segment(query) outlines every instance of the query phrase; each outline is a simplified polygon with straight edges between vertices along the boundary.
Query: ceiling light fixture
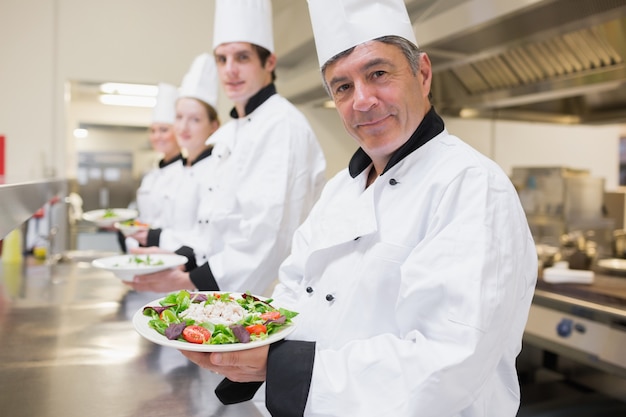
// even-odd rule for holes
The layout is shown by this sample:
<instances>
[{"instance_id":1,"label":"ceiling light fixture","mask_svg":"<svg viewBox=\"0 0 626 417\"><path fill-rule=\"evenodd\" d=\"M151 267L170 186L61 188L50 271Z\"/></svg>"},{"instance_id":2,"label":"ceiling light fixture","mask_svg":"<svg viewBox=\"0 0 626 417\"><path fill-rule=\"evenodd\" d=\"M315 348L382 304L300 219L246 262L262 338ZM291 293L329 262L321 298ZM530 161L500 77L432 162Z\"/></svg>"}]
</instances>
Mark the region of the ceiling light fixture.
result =
<instances>
[{"instance_id":1,"label":"ceiling light fixture","mask_svg":"<svg viewBox=\"0 0 626 417\"><path fill-rule=\"evenodd\" d=\"M154 85L140 84L118 83L107 82L100 85L100 92L107 94L114 94L136 96L141 96L156 97L158 93L158 86Z\"/></svg>"},{"instance_id":2,"label":"ceiling light fixture","mask_svg":"<svg viewBox=\"0 0 626 417\"><path fill-rule=\"evenodd\" d=\"M83 128L76 128L75 130L74 128L73 135L74 137L80 139L87 138L88 136L88 130Z\"/></svg>"},{"instance_id":3,"label":"ceiling light fixture","mask_svg":"<svg viewBox=\"0 0 626 417\"><path fill-rule=\"evenodd\" d=\"M156 98L147 96L124 95L112 94L103 94L99 96L99 100L102 104L111 105L121 106L138 107L143 107L150 108L155 106L156 102Z\"/></svg>"}]
</instances>

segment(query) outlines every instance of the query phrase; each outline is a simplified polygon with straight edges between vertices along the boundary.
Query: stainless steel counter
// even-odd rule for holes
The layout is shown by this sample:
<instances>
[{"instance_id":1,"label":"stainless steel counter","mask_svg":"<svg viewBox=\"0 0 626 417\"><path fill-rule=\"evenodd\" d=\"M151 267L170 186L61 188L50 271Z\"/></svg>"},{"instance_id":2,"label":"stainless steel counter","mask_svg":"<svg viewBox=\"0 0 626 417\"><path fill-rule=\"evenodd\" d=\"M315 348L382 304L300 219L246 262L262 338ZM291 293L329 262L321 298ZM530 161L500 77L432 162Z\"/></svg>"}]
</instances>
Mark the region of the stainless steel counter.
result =
<instances>
[{"instance_id":1,"label":"stainless steel counter","mask_svg":"<svg viewBox=\"0 0 626 417\"><path fill-rule=\"evenodd\" d=\"M0 264L0 408L2 415L14 417L44 417L203 416L269 416L262 405L252 402L224 407L215 397L213 391L221 378L192 364L176 350L158 346L141 338L133 329L130 319L135 310L161 295L132 292L110 273L92 268L88 262L73 262L47 265L28 259L21 265Z\"/></svg>"}]
</instances>

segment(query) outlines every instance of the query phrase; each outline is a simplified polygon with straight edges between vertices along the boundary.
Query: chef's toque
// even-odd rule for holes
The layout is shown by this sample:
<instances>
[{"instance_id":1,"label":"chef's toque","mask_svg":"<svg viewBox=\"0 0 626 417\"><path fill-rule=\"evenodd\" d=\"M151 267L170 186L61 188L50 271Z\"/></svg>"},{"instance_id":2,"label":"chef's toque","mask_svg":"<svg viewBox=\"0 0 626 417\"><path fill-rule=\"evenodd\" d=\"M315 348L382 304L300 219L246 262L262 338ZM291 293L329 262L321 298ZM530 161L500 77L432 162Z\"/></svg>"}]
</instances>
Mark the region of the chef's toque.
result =
<instances>
[{"instance_id":1,"label":"chef's toque","mask_svg":"<svg viewBox=\"0 0 626 417\"><path fill-rule=\"evenodd\" d=\"M272 8L270 0L216 0L213 41L213 51L218 46L224 43L239 42L244 42L254 44L262 47L274 53L274 45L272 21Z\"/></svg>"},{"instance_id":2,"label":"chef's toque","mask_svg":"<svg viewBox=\"0 0 626 417\"><path fill-rule=\"evenodd\" d=\"M217 109L218 91L218 80L217 71L215 63L215 58L211 55L207 53L203 53L195 58L189 70L184 77L179 92L179 98L188 97L201 100Z\"/></svg>"},{"instance_id":3,"label":"chef's toque","mask_svg":"<svg viewBox=\"0 0 626 417\"><path fill-rule=\"evenodd\" d=\"M173 124L175 120L176 114L175 106L178 95L177 87L166 83L158 83L158 91L155 105L152 112L152 123L156 123Z\"/></svg>"},{"instance_id":4,"label":"chef's toque","mask_svg":"<svg viewBox=\"0 0 626 417\"><path fill-rule=\"evenodd\" d=\"M380 37L393 35L402 37L418 46L404 0L308 0L309 9L320 68L330 59L340 53L367 41Z\"/></svg>"}]
</instances>

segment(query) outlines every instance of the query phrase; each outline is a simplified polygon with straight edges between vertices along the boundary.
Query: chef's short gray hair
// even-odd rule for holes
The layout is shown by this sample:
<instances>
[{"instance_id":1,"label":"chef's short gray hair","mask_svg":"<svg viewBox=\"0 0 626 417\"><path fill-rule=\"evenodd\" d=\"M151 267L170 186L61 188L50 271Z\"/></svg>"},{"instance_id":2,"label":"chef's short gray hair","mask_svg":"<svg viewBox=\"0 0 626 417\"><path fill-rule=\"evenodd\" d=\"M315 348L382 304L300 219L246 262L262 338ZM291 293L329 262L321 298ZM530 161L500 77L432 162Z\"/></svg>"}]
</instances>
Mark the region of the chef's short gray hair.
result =
<instances>
[{"instance_id":1,"label":"chef's short gray hair","mask_svg":"<svg viewBox=\"0 0 626 417\"><path fill-rule=\"evenodd\" d=\"M403 54L406 58L411 68L413 75L417 75L419 68L419 61L420 57L423 52L413 43L404 38L399 36L392 35L390 36L385 36L374 39L374 41L378 41L384 43L394 45L400 48ZM332 57L322 66L321 71L324 88L331 98L332 96L330 89L325 79L325 72L328 66L342 58L351 54L355 47L353 47Z\"/></svg>"}]
</instances>

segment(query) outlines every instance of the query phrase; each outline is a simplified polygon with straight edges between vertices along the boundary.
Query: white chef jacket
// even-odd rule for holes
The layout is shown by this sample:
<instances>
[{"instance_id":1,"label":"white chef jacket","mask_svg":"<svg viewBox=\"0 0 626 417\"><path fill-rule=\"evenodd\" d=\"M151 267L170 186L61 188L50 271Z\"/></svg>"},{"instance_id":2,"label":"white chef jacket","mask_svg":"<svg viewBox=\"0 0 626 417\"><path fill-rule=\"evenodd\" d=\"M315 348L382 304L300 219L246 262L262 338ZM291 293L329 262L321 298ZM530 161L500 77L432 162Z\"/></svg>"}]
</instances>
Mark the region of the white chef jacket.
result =
<instances>
[{"instance_id":1,"label":"white chef jacket","mask_svg":"<svg viewBox=\"0 0 626 417\"><path fill-rule=\"evenodd\" d=\"M167 164L153 168L145 174L137 191L136 196L137 208L139 212L139 218L142 222L147 223L154 228L161 227L167 223L164 217L165 207L170 204L177 187L182 171L182 165L181 158L179 157Z\"/></svg>"},{"instance_id":2,"label":"white chef jacket","mask_svg":"<svg viewBox=\"0 0 626 417\"><path fill-rule=\"evenodd\" d=\"M325 158L314 133L305 117L293 105L280 95L274 93L258 107L244 117L231 120L222 126L209 138L214 147L212 158L215 162L202 195L196 227L181 240L184 245L193 248L198 266L207 263L220 290L248 292L262 295L277 280L280 263L288 256L294 231L302 222L317 199L325 182Z\"/></svg>"},{"instance_id":3,"label":"white chef jacket","mask_svg":"<svg viewBox=\"0 0 626 417\"><path fill-rule=\"evenodd\" d=\"M192 233L193 228L195 227L202 193L210 176L213 172L211 150L207 149L190 165L180 163L180 168L175 186L168 189L167 199L163 211L163 218L159 240L159 247L170 251L174 251L184 244L185 236Z\"/></svg>"},{"instance_id":4,"label":"white chef jacket","mask_svg":"<svg viewBox=\"0 0 626 417\"><path fill-rule=\"evenodd\" d=\"M517 193L507 177L496 164L444 130L388 170L366 189L367 168L353 179L345 169L329 182L311 213L294 237L292 253L281 267L279 284L272 295L281 305L299 312L297 327L287 339L316 341L312 378L304 415L309 416L515 417L520 395L515 365L536 281L537 259L535 248Z\"/></svg>"}]
</instances>

